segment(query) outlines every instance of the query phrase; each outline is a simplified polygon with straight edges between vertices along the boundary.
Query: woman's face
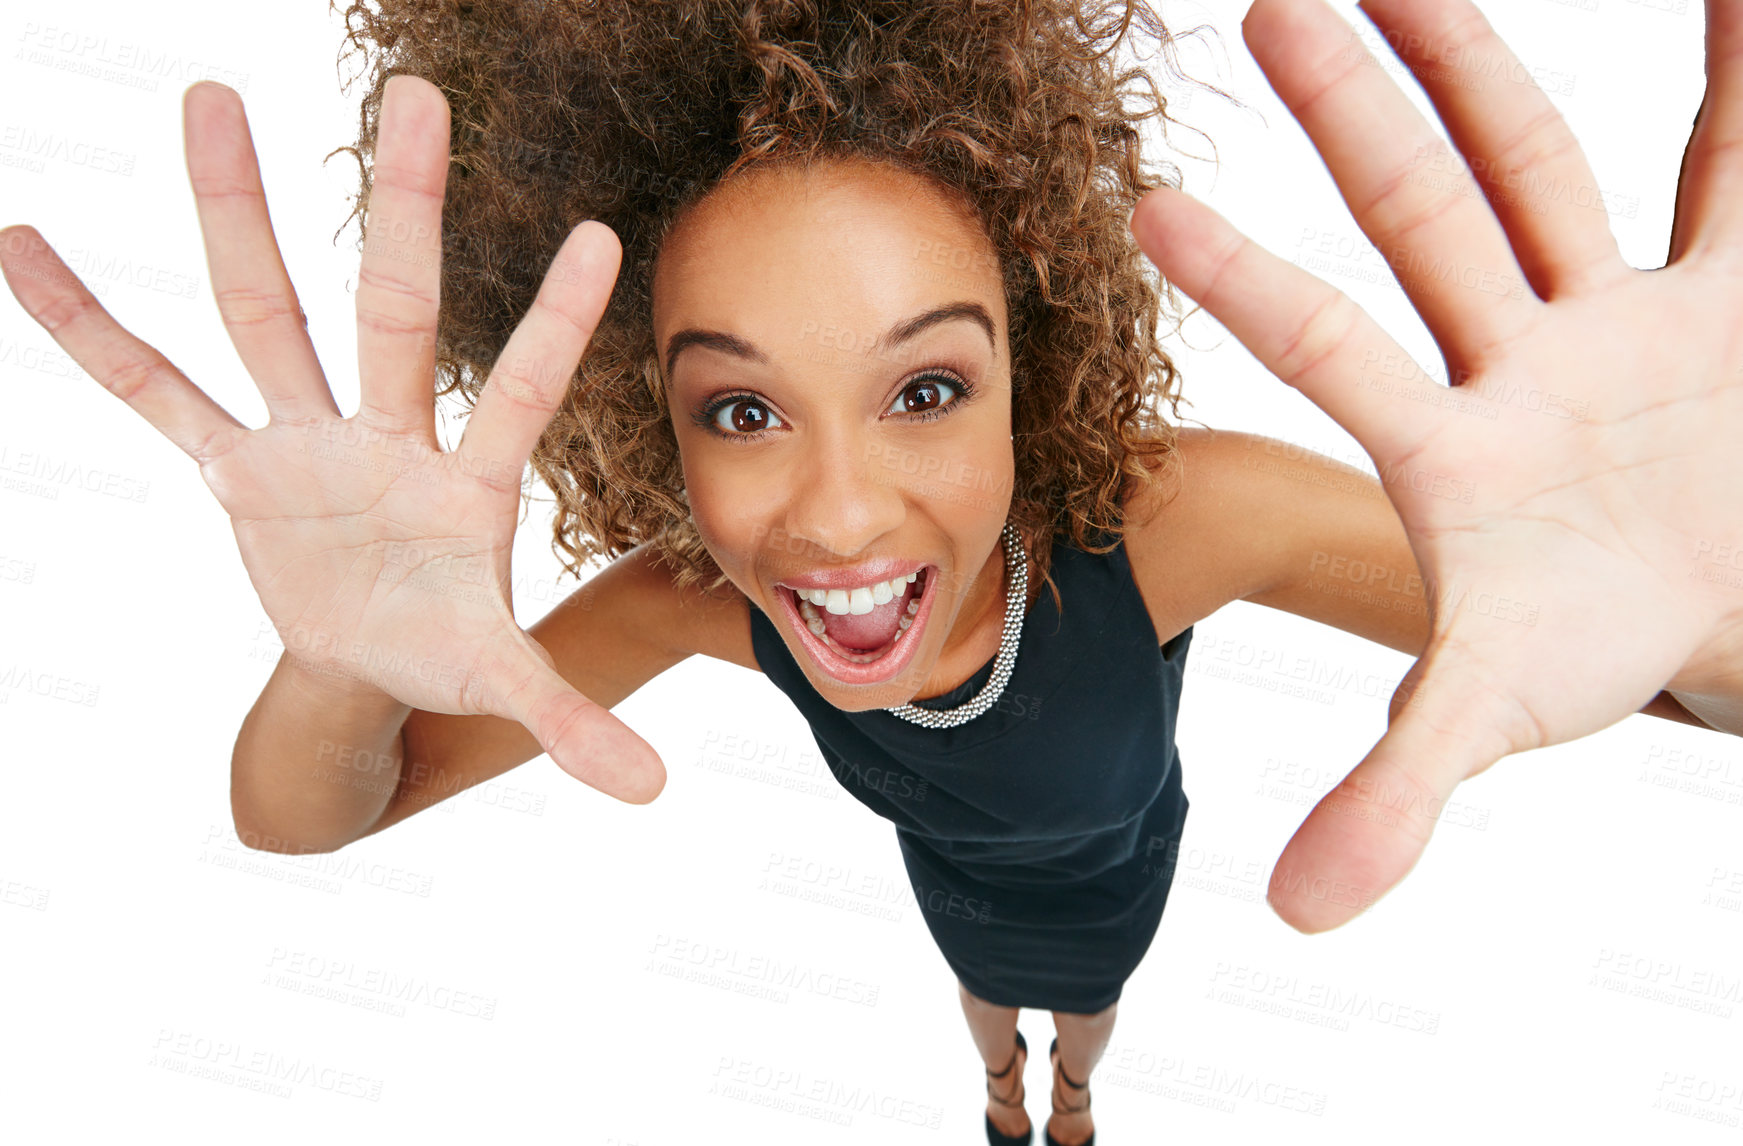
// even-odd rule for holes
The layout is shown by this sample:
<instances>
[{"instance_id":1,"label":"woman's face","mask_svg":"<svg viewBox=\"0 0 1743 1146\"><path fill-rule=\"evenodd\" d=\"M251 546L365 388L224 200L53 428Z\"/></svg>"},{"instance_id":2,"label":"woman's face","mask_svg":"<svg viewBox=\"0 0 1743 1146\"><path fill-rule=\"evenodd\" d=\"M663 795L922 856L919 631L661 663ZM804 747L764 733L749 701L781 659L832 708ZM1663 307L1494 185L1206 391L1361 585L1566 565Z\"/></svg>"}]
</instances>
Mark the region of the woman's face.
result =
<instances>
[{"instance_id":1,"label":"woman's face","mask_svg":"<svg viewBox=\"0 0 1743 1146\"><path fill-rule=\"evenodd\" d=\"M998 630L1002 560L996 544L1011 501L1013 471L1007 315L996 255L977 219L934 184L885 164L835 161L810 167L752 170L735 176L684 215L662 248L653 286L654 333L695 525L721 570L775 625L818 693L847 712L892 706L957 685L991 653L934 679L942 654L984 644L987 624Z\"/></svg>"}]
</instances>

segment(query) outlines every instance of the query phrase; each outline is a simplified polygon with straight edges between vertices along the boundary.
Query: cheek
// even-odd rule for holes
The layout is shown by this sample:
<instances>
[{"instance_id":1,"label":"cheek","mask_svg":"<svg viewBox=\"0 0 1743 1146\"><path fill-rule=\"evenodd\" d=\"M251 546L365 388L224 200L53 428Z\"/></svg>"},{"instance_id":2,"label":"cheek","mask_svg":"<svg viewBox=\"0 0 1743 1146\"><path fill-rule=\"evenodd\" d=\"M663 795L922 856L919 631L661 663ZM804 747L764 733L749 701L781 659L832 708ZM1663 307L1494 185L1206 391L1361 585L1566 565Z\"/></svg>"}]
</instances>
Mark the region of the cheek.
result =
<instances>
[{"instance_id":1,"label":"cheek","mask_svg":"<svg viewBox=\"0 0 1743 1146\"><path fill-rule=\"evenodd\" d=\"M697 532L722 572L747 594L754 590L754 573L769 546L781 539L777 511L770 505L767 493L771 477L763 468L734 457L734 447L704 442L687 454L680 445L681 467L691 517Z\"/></svg>"},{"instance_id":2,"label":"cheek","mask_svg":"<svg viewBox=\"0 0 1743 1146\"><path fill-rule=\"evenodd\" d=\"M742 497L708 475L694 482L686 480L692 519L696 530L721 570L743 590L746 586L746 573L756 567L759 550L768 544L769 526L753 513L743 511L742 506L754 503L747 492Z\"/></svg>"},{"instance_id":3,"label":"cheek","mask_svg":"<svg viewBox=\"0 0 1743 1146\"><path fill-rule=\"evenodd\" d=\"M932 434L923 444L887 447L878 466L886 479L928 499L953 518L1003 513L1011 496L1016 462L1007 424L987 418L981 425L970 425L966 418L949 432Z\"/></svg>"}]
</instances>

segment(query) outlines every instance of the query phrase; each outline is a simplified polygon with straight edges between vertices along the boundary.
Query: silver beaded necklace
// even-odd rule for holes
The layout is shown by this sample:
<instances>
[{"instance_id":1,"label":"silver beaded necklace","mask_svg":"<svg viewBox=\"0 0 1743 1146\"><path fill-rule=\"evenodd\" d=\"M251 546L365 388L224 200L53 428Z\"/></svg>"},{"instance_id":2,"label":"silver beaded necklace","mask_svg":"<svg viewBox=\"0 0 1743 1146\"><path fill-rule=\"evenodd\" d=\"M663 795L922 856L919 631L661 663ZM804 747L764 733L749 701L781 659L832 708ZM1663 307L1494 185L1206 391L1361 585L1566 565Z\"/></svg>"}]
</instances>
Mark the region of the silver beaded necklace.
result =
<instances>
[{"instance_id":1,"label":"silver beaded necklace","mask_svg":"<svg viewBox=\"0 0 1743 1146\"><path fill-rule=\"evenodd\" d=\"M999 649L991 678L975 697L959 706L946 710L924 709L909 703L883 710L898 717L927 728L945 728L957 726L981 715L1001 696L1014 668L1022 627L1027 594L1027 563L1018 530L1008 521L1003 527L1002 538L1005 560L1006 611Z\"/></svg>"}]
</instances>

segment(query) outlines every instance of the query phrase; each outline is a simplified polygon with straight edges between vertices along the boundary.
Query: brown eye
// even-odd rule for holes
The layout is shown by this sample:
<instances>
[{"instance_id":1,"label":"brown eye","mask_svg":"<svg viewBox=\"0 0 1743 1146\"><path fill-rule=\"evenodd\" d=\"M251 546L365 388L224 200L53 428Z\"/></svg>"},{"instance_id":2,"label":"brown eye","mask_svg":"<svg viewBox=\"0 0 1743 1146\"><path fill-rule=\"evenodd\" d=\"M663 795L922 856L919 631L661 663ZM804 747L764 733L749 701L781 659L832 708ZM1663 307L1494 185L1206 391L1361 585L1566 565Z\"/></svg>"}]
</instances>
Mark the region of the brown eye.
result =
<instances>
[{"instance_id":1,"label":"brown eye","mask_svg":"<svg viewBox=\"0 0 1743 1146\"><path fill-rule=\"evenodd\" d=\"M954 395L958 388L952 381L941 377L927 377L910 384L897 399L895 406L902 408L896 412L923 413L938 409L946 404L943 392L948 391Z\"/></svg>"},{"instance_id":2,"label":"brown eye","mask_svg":"<svg viewBox=\"0 0 1743 1146\"><path fill-rule=\"evenodd\" d=\"M713 421L720 431L727 434L755 434L767 428L773 417L764 405L753 400L741 399L724 404L716 410Z\"/></svg>"}]
</instances>

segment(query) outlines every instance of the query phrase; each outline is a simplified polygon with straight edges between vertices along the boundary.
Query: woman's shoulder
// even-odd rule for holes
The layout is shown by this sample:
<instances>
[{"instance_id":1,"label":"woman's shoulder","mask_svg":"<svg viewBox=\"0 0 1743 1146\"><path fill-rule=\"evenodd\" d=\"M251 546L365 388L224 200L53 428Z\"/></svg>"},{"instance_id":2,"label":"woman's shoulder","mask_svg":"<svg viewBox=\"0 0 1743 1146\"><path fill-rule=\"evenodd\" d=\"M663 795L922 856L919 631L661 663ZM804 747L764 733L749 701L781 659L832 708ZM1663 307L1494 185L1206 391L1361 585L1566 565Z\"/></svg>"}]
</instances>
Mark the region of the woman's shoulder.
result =
<instances>
[{"instance_id":1,"label":"woman's shoulder","mask_svg":"<svg viewBox=\"0 0 1743 1146\"><path fill-rule=\"evenodd\" d=\"M605 661L618 665L631 692L653 676L690 655L702 654L760 672L752 646L748 599L730 582L711 594L698 584L679 587L673 568L660 558L651 544L643 544L615 559L529 631L562 659L558 649L571 650L576 660Z\"/></svg>"},{"instance_id":2,"label":"woman's shoulder","mask_svg":"<svg viewBox=\"0 0 1743 1146\"><path fill-rule=\"evenodd\" d=\"M710 593L696 583L679 589L664 564L647 559L648 571L644 574L658 587L653 597L660 603L648 620L662 628L668 641L688 653L703 655L756 671L762 671L754 653L751 624L752 605L742 591L729 581Z\"/></svg>"},{"instance_id":3,"label":"woman's shoulder","mask_svg":"<svg viewBox=\"0 0 1743 1146\"><path fill-rule=\"evenodd\" d=\"M1175 431L1174 462L1151 462L1156 479L1137 487L1123 504L1125 549L1135 579L1162 644L1229 603L1265 589L1273 578L1293 523L1283 518L1286 499L1277 498L1275 470L1254 462L1269 455L1275 440L1240 431L1202 427L1180 427Z\"/></svg>"}]
</instances>

